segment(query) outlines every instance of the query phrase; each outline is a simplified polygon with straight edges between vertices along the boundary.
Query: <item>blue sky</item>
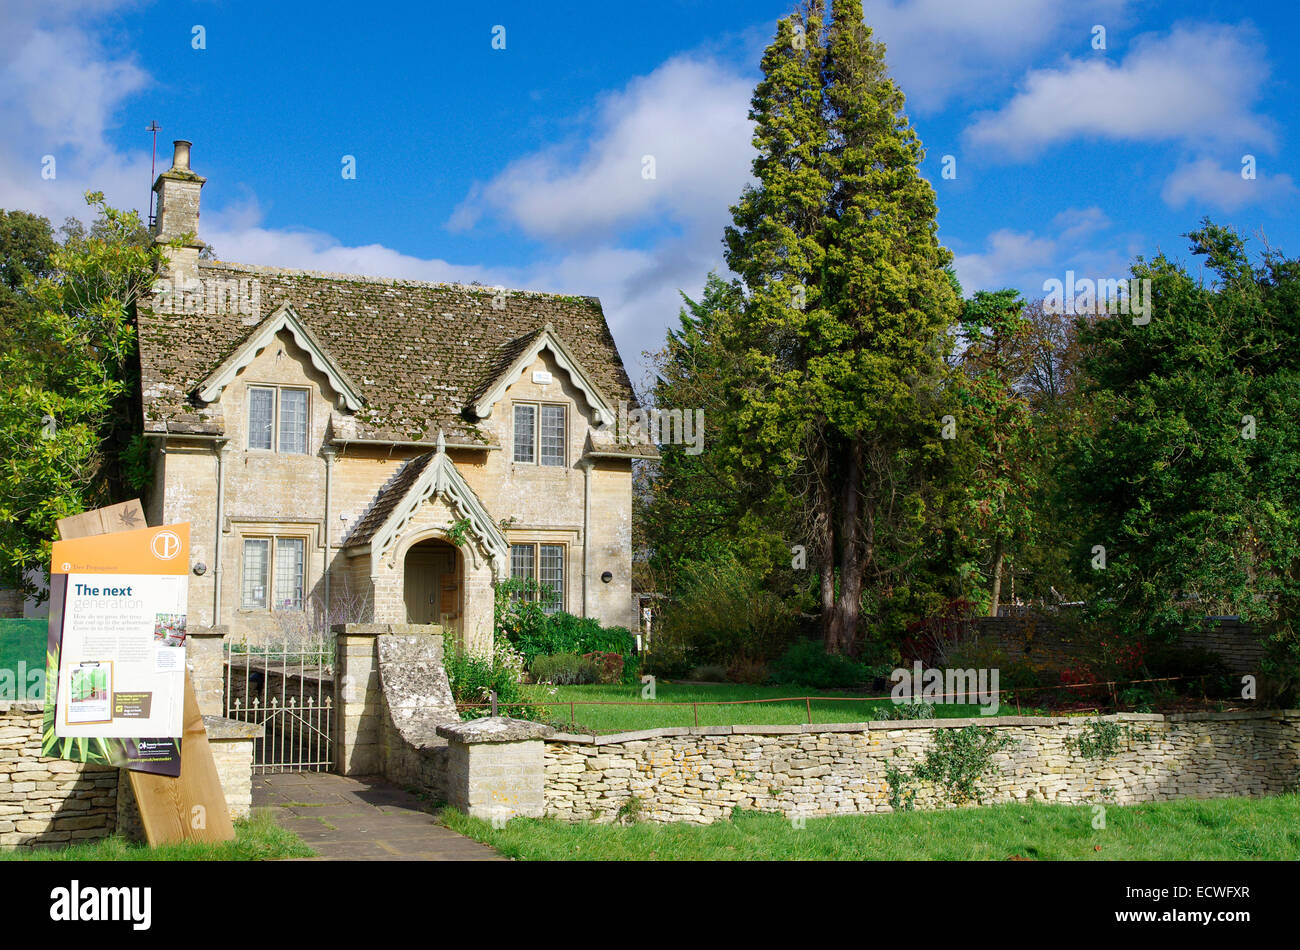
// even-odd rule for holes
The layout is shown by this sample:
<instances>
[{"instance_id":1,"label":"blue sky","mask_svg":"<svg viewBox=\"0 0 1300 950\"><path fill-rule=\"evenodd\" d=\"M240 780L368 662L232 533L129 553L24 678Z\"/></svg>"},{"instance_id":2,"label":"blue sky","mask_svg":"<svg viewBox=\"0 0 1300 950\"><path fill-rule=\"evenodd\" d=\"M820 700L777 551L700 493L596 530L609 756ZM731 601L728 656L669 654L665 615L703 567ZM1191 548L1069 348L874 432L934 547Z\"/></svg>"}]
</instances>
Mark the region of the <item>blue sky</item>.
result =
<instances>
[{"instance_id":1,"label":"blue sky","mask_svg":"<svg viewBox=\"0 0 1300 950\"><path fill-rule=\"evenodd\" d=\"M697 3L298 4L0 0L7 28L0 37L0 207L36 210L56 221L83 212L82 191L100 188L115 205L144 207L148 199L151 119L161 123L160 165L169 165L172 138L193 140L193 167L207 177L200 234L223 259L312 269L488 284L599 295L634 378L641 375L640 351L658 346L678 307L677 291L697 292L710 268L721 269L721 233L753 158L746 112L760 54L788 0ZM1229 3L1036 0L866 0L865 12L908 99L908 111L928 152L924 170L938 191L940 237L952 250L966 291L1010 285L1039 297L1043 281L1074 269L1081 276L1123 276L1133 256L1163 251L1187 259L1185 233L1208 214L1293 255L1300 254L1300 188L1294 163L1300 15L1292 2ZM344 155L356 157L356 180L340 175ZM955 179L940 176L944 155L956 160ZM655 156L655 179L641 176L645 155ZM491 48L497 25L505 27L505 50ZM55 178L41 177L46 155L55 156ZM1240 175L1246 155L1254 156L1255 178ZM1105 28L1105 50L1092 48L1096 26ZM194 49L194 26L202 26L206 49Z\"/></svg>"}]
</instances>

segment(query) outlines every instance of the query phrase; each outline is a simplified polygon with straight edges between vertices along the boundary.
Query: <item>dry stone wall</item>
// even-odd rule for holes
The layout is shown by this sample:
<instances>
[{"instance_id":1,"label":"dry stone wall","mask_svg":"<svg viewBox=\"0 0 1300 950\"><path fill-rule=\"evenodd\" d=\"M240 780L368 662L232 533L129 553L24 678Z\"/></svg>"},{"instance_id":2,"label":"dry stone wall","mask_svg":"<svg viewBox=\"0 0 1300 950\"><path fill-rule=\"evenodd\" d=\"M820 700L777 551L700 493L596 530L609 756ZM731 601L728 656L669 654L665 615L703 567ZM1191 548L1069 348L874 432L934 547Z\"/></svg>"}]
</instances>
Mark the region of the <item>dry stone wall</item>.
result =
<instances>
[{"instance_id":1,"label":"dry stone wall","mask_svg":"<svg viewBox=\"0 0 1300 950\"><path fill-rule=\"evenodd\" d=\"M143 840L143 831L126 770L96 765L86 765L40 756L44 714L42 703L0 702L0 850L11 848L61 847L118 833L130 840ZM232 819L247 817L251 807L251 777L254 739L261 733L261 727L205 715L210 746Z\"/></svg>"},{"instance_id":2,"label":"dry stone wall","mask_svg":"<svg viewBox=\"0 0 1300 950\"><path fill-rule=\"evenodd\" d=\"M83 840L101 838L113 833L116 824L118 769L82 764L40 757L43 722L43 704L27 702L0 702L0 848L62 847Z\"/></svg>"},{"instance_id":3,"label":"dry stone wall","mask_svg":"<svg viewBox=\"0 0 1300 950\"><path fill-rule=\"evenodd\" d=\"M888 766L910 775L932 744L937 730L981 726L1012 743L992 757L994 767L977 785L981 802L1130 803L1175 799L1270 795L1294 789L1300 776L1300 710L1289 711L1163 715L1120 714L1099 719L1118 724L1123 734L1114 755L1088 758L1073 743L1097 729L1083 717L900 721L792 726L743 726L660 729L595 737L557 734L545 744L545 813L567 820L613 820L622 806L635 796L641 817L652 821L708 823L727 816L733 808L779 811L791 816L891 812ZM953 802L927 783L919 783L916 807L943 807Z\"/></svg>"}]
</instances>

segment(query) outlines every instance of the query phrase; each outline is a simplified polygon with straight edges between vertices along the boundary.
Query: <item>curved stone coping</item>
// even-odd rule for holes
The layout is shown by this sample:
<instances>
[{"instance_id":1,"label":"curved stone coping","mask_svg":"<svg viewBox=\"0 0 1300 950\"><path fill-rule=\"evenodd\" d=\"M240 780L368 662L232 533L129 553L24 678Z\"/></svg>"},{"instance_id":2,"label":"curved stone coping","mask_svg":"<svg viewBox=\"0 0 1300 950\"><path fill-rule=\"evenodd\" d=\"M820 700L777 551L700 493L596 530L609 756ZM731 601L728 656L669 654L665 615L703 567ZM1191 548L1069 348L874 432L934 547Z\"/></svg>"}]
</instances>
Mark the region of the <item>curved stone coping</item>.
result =
<instances>
[{"instance_id":1,"label":"curved stone coping","mask_svg":"<svg viewBox=\"0 0 1300 950\"><path fill-rule=\"evenodd\" d=\"M223 741L260 738L264 735L265 727L261 724L241 721L213 715L204 715L203 719L209 741Z\"/></svg>"},{"instance_id":2,"label":"curved stone coping","mask_svg":"<svg viewBox=\"0 0 1300 950\"><path fill-rule=\"evenodd\" d=\"M436 732L440 736L463 744L502 743L552 738L554 734L554 729L541 723L497 716L481 718L438 725Z\"/></svg>"},{"instance_id":3,"label":"curved stone coping","mask_svg":"<svg viewBox=\"0 0 1300 950\"><path fill-rule=\"evenodd\" d=\"M1300 717L1300 710L1245 710L1228 712L1200 712L1169 714L1124 713L1095 716L1028 717L1024 716L951 718L916 720L890 720L844 723L824 723L777 725L747 725L684 727L664 727L600 735L557 733L546 739L547 743L566 744L606 745L661 738L687 736L760 735L780 735L958 728L974 725L989 726L1054 726L1085 722L1093 719L1124 722L1170 722L1281 719Z\"/></svg>"},{"instance_id":4,"label":"curved stone coping","mask_svg":"<svg viewBox=\"0 0 1300 950\"><path fill-rule=\"evenodd\" d=\"M410 625L417 633L382 633L377 638L380 681L390 717L401 738L417 750L443 745L437 734L437 728L440 724L459 722L459 717L443 662L443 641L441 635L427 633L429 628Z\"/></svg>"}]
</instances>

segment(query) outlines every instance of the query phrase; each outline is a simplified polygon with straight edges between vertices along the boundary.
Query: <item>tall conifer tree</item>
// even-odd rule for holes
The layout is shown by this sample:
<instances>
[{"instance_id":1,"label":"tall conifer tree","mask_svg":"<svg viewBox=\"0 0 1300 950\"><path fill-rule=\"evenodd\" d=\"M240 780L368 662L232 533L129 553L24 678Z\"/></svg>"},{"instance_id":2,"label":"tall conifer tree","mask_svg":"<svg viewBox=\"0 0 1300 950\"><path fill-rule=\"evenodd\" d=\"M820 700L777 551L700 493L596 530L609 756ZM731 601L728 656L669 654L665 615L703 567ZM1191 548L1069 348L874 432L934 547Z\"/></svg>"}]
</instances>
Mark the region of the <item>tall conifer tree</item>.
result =
<instances>
[{"instance_id":1,"label":"tall conifer tree","mask_svg":"<svg viewBox=\"0 0 1300 950\"><path fill-rule=\"evenodd\" d=\"M942 370L942 339L957 310L957 297L945 269L951 256L938 244L934 192L918 172L923 150L903 111L903 94L887 75L883 45L872 40L856 0L833 0L828 20L822 0L812 0L800 13L780 22L776 38L766 51L750 114L755 123L755 184L744 191L726 235L728 263L746 285L746 303L725 337L741 363L733 394L738 408L729 425L729 447L739 464L794 483L808 513L807 525L820 572L823 636L828 652L852 652L857 646L861 604L869 584L871 597L903 584L920 555L930 511L925 469L941 449L932 400Z\"/></svg>"}]
</instances>

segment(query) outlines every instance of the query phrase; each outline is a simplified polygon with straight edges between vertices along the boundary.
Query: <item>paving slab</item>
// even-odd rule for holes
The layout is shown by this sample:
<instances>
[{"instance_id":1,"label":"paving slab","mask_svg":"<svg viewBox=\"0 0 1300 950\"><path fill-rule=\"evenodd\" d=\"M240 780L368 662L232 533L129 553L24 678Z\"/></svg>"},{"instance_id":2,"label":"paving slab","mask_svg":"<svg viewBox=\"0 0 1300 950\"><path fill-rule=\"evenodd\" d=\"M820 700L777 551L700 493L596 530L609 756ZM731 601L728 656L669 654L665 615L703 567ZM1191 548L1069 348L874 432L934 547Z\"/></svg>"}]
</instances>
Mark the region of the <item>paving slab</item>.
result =
<instances>
[{"instance_id":1,"label":"paving slab","mask_svg":"<svg viewBox=\"0 0 1300 950\"><path fill-rule=\"evenodd\" d=\"M498 852L440 825L425 801L383 780L340 776L329 773L280 773L253 777L253 807L268 809L278 825L300 836L318 855L313 860L399 860L418 861L505 860Z\"/></svg>"}]
</instances>

